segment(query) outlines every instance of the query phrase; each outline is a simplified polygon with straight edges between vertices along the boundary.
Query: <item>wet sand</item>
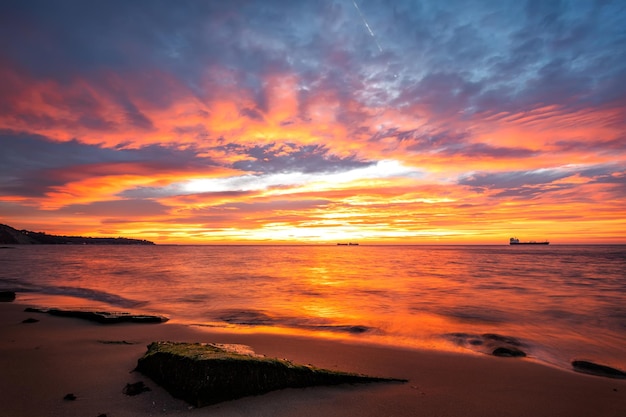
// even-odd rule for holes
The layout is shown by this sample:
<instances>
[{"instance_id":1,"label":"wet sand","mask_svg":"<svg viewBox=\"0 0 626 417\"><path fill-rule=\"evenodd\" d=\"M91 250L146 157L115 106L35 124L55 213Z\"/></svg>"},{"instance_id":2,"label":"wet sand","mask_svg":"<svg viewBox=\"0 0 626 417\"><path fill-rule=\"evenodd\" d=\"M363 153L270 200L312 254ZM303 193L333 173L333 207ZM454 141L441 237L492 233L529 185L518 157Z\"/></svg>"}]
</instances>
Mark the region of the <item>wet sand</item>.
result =
<instances>
[{"instance_id":1,"label":"wet sand","mask_svg":"<svg viewBox=\"0 0 626 417\"><path fill-rule=\"evenodd\" d=\"M103 325L82 320L24 312L25 304L0 302L0 414L7 417L28 416L105 416L109 417L166 415L183 416L431 416L626 416L626 381L582 374L541 365L526 359L390 348L292 336L226 333L171 323ZM320 367L379 376L409 379L405 384L389 383L279 390L268 394L226 402L202 408L193 408L183 401L175 399L148 378L132 370L150 342L159 340L246 344L257 353ZM125 384L142 381L152 390L135 396L122 394ZM21 323L28 318L38 319L36 323ZM70 393L76 397L74 401L63 400Z\"/></svg>"}]
</instances>

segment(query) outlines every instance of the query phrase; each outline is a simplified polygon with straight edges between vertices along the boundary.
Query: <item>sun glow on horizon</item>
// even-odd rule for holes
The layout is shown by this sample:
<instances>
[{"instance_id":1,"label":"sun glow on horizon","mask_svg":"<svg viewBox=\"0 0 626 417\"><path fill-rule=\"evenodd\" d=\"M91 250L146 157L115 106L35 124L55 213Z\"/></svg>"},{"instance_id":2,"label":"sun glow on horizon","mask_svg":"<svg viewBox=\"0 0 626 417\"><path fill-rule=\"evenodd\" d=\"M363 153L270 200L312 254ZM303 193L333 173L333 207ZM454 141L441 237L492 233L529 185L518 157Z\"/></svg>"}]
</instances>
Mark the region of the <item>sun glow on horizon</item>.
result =
<instances>
[{"instance_id":1,"label":"sun glow on horizon","mask_svg":"<svg viewBox=\"0 0 626 417\"><path fill-rule=\"evenodd\" d=\"M316 173L290 172L276 173L261 175L253 175L249 174L240 176L221 178L199 179L191 179L181 186L185 192L192 193L241 191L257 191L275 187L302 187L306 189L310 184L323 184L321 188L327 187L332 188L334 184L344 184L356 181L365 181L369 179L411 176L419 176L419 171L404 166L399 161L389 160L381 160L367 167L340 172Z\"/></svg>"}]
</instances>

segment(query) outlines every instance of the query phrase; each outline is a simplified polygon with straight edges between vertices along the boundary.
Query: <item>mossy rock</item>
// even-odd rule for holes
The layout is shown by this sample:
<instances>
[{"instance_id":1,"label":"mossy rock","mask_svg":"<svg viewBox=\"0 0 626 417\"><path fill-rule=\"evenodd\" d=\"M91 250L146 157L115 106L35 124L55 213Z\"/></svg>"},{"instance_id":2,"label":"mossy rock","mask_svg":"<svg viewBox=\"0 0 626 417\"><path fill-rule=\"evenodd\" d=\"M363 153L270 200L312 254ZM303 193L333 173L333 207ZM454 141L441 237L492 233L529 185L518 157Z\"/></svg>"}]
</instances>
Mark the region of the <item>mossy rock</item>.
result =
<instances>
[{"instance_id":1,"label":"mossy rock","mask_svg":"<svg viewBox=\"0 0 626 417\"><path fill-rule=\"evenodd\" d=\"M137 370L147 376L167 390L174 397L180 398L197 407L208 405L252 395L257 395L280 389L328 385L380 382L406 382L406 380L383 378L316 368L311 366L298 365L286 360L236 352L218 345L193 343L155 342L148 346L148 351L138 361Z\"/></svg>"}]
</instances>

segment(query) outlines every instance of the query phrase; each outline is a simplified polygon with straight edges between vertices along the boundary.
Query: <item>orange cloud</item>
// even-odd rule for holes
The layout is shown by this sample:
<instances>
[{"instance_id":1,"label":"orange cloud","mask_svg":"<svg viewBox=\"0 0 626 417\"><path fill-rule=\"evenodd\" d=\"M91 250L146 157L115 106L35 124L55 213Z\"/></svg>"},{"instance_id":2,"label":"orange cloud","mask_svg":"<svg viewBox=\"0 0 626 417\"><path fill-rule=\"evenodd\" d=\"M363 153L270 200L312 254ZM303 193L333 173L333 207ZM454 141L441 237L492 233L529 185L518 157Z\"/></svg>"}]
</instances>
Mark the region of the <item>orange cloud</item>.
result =
<instances>
[{"instance_id":1,"label":"orange cloud","mask_svg":"<svg viewBox=\"0 0 626 417\"><path fill-rule=\"evenodd\" d=\"M623 135L622 108L575 109L552 105L517 113L497 113L439 117L424 105L407 108L371 107L329 89L307 90L295 74L268 74L259 92L243 89L226 69L215 67L201 94L159 70L148 74L103 74L98 81L75 77L64 83L33 80L18 72L4 69L1 75L13 86L6 90L6 101L13 103L11 111L0 114L0 129L38 134L57 141L76 140L108 148L139 149L156 143L191 150L215 164L205 168L132 162L89 164L53 171L57 182L41 197L25 197L15 193L0 196L0 203L40 208L31 224L49 226L48 232L131 235L166 242L329 242L349 240L377 243L505 243L510 235L526 235L534 239L550 238L565 243L583 240L614 242L623 240L614 230L625 230L623 201L614 188L624 179L615 173L612 182L574 171L599 164L624 162L610 151ZM320 144L332 155L372 162L370 168L308 174L297 172L253 173L232 168L235 163L249 159L250 155L227 148L226 144L249 145L266 144L276 157L289 157L299 145ZM482 173L494 174L494 180L544 171L568 171L550 180L509 185L464 183L461 179ZM154 204L144 217L121 215L125 202L137 199ZM119 212L103 215L101 210L90 213L87 206L114 202ZM155 84L164 85L168 95L151 100L148 92ZM64 209L72 207L82 210L79 221ZM156 190L149 197L134 197L143 190Z\"/></svg>"}]
</instances>

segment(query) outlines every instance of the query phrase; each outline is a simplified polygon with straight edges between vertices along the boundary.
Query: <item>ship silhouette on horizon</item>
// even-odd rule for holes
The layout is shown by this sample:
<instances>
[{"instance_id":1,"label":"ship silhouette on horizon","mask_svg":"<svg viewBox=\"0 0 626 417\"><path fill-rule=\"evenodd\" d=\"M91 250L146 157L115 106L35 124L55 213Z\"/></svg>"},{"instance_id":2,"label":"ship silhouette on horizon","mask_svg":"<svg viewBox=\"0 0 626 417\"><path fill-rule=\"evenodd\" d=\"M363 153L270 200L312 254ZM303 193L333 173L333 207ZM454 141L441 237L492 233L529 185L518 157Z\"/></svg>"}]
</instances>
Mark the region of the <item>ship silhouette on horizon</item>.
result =
<instances>
[{"instance_id":1,"label":"ship silhouette on horizon","mask_svg":"<svg viewBox=\"0 0 626 417\"><path fill-rule=\"evenodd\" d=\"M539 242L533 241L521 242L518 238L514 237L510 237L510 245L549 245L549 241L545 241Z\"/></svg>"}]
</instances>

